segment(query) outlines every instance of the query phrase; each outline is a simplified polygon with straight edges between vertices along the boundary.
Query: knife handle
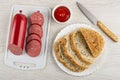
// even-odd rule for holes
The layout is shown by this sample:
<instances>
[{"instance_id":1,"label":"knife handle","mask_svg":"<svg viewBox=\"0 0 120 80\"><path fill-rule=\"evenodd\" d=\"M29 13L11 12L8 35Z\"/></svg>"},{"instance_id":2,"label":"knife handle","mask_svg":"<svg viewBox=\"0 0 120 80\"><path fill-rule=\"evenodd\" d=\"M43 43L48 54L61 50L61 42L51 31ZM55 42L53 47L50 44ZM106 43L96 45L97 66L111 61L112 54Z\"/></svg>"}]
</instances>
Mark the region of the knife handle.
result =
<instances>
[{"instance_id":1,"label":"knife handle","mask_svg":"<svg viewBox=\"0 0 120 80\"><path fill-rule=\"evenodd\" d=\"M118 37L111 31L100 21L98 21L97 24L102 31L110 38L115 42L118 42Z\"/></svg>"}]
</instances>

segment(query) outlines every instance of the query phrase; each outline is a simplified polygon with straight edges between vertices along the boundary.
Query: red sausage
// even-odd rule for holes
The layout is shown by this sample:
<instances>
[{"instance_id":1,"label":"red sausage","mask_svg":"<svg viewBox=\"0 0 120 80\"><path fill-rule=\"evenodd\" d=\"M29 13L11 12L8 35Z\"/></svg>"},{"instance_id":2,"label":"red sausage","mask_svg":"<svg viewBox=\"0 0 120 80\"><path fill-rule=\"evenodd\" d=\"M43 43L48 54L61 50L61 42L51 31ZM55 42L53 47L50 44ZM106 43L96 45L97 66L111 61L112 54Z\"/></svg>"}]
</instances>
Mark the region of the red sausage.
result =
<instances>
[{"instance_id":1,"label":"red sausage","mask_svg":"<svg viewBox=\"0 0 120 80\"><path fill-rule=\"evenodd\" d=\"M27 54L32 57L35 57L39 55L41 50L41 41L36 40L32 40L27 44L26 48Z\"/></svg>"},{"instance_id":2,"label":"red sausage","mask_svg":"<svg viewBox=\"0 0 120 80\"><path fill-rule=\"evenodd\" d=\"M31 25L29 29L28 34L34 34L32 33L38 34L41 39L43 35L43 31L42 27L38 26L40 25L33 24L35 25Z\"/></svg>"},{"instance_id":3,"label":"red sausage","mask_svg":"<svg viewBox=\"0 0 120 80\"><path fill-rule=\"evenodd\" d=\"M32 13L31 17L30 15L30 20L32 24L37 24L41 26L43 26L44 20L44 16L42 14L42 12L41 14L38 10L37 12Z\"/></svg>"},{"instance_id":4,"label":"red sausage","mask_svg":"<svg viewBox=\"0 0 120 80\"><path fill-rule=\"evenodd\" d=\"M34 39L38 40L39 41L40 41L40 37L36 34L32 34L28 35L26 43L30 43L28 42Z\"/></svg>"},{"instance_id":5,"label":"red sausage","mask_svg":"<svg viewBox=\"0 0 120 80\"><path fill-rule=\"evenodd\" d=\"M27 20L26 16L21 13L17 14L16 14L13 19L11 26L10 34L9 39L8 49L14 54L17 55L23 54L22 53L24 46L25 34L26 32Z\"/></svg>"}]
</instances>

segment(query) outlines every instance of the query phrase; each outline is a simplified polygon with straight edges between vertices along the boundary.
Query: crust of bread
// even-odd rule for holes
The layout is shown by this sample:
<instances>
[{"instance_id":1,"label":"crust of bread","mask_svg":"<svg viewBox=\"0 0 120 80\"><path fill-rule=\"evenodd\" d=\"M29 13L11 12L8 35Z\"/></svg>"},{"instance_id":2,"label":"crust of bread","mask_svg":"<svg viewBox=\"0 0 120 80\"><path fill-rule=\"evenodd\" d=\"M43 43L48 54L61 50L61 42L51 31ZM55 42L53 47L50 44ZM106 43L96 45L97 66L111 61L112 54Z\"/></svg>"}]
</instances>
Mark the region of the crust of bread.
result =
<instances>
[{"instance_id":1,"label":"crust of bread","mask_svg":"<svg viewBox=\"0 0 120 80\"><path fill-rule=\"evenodd\" d=\"M55 54L59 62L60 62L66 67L70 70L76 72L81 72L85 70L85 68L80 67L74 64L66 57L65 56L63 49L63 46L62 39L59 39L59 40L55 42L54 47Z\"/></svg>"},{"instance_id":2,"label":"crust of bread","mask_svg":"<svg viewBox=\"0 0 120 80\"><path fill-rule=\"evenodd\" d=\"M96 58L99 54L100 55L101 52L104 46L104 42L105 44L103 37L97 32L93 30L85 28L80 28L80 30L89 48L92 54L92 56Z\"/></svg>"},{"instance_id":3,"label":"crust of bread","mask_svg":"<svg viewBox=\"0 0 120 80\"><path fill-rule=\"evenodd\" d=\"M70 42L72 50L75 52L79 59L83 61L88 64L92 64L94 61L94 59L91 54L90 50L89 50L87 45L80 31L81 30L77 30L73 32L70 34ZM74 40L76 39L77 36L80 40L78 41ZM80 47L81 45L81 48L78 48L77 45L78 43ZM80 35L77 35L78 34ZM76 41L76 42L75 43L75 41ZM81 50L80 51L80 49L81 49Z\"/></svg>"}]
</instances>

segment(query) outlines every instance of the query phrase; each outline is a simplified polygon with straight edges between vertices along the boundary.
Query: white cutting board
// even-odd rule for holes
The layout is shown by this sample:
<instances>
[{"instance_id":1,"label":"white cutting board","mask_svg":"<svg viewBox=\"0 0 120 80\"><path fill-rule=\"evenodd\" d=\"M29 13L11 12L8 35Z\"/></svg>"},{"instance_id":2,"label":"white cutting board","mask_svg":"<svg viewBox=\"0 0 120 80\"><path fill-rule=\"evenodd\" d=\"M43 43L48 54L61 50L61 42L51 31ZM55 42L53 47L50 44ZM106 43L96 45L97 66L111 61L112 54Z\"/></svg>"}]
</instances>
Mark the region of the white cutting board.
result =
<instances>
[{"instance_id":1,"label":"white cutting board","mask_svg":"<svg viewBox=\"0 0 120 80\"><path fill-rule=\"evenodd\" d=\"M12 8L11 12L10 17L8 28L9 28L8 31L7 41L6 45L5 60L5 64L11 67L24 70L30 70L43 69L45 67L47 58L47 52L48 36L49 30L50 16L51 12L50 14L50 8L46 7L32 6L18 5L14 5ZM34 12L38 11L38 10L43 14L44 18L44 23L42 27L43 27L43 31L42 44L42 48L39 56L35 57L31 57L28 55L27 54L25 51L25 49L23 50L23 54L18 56L19 55L15 55L11 53L8 49L8 42L10 30L10 27L12 19L16 13L19 13L19 10L22 10L22 13L28 18L28 22L27 27L28 29L29 24L30 26L29 19L30 15ZM26 37L27 35L27 30L26 32Z\"/></svg>"}]
</instances>

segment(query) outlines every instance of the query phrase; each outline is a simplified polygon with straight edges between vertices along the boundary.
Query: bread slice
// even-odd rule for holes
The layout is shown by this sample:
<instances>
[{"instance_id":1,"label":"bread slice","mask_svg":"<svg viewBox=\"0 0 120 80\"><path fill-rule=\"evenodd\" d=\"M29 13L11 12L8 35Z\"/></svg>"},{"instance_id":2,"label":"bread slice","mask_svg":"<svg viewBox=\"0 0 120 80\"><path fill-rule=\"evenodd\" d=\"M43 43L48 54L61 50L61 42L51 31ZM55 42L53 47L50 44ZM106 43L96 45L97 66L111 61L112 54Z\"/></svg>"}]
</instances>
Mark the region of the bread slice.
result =
<instances>
[{"instance_id":1,"label":"bread slice","mask_svg":"<svg viewBox=\"0 0 120 80\"><path fill-rule=\"evenodd\" d=\"M70 70L76 72L81 72L85 70L85 69L76 65L74 65L67 57L66 58L63 50L63 46L62 39L60 39L56 41L54 45L54 50L57 58L59 62L60 62L66 67Z\"/></svg>"},{"instance_id":2,"label":"bread slice","mask_svg":"<svg viewBox=\"0 0 120 80\"><path fill-rule=\"evenodd\" d=\"M63 47L63 49L65 53L65 56L69 58L73 64L77 65L86 69L90 66L84 62L80 59L79 59L75 53L71 48L70 42L70 38L69 35L65 35L62 40L63 44L64 49Z\"/></svg>"},{"instance_id":3,"label":"bread slice","mask_svg":"<svg viewBox=\"0 0 120 80\"><path fill-rule=\"evenodd\" d=\"M97 32L93 30L85 28L80 28L80 30L89 48L91 52L93 57L97 57L101 52L104 46L104 40L101 35Z\"/></svg>"},{"instance_id":4,"label":"bread slice","mask_svg":"<svg viewBox=\"0 0 120 80\"><path fill-rule=\"evenodd\" d=\"M90 51L85 41L85 40L80 31L80 29L79 29L75 31L70 34L70 42L72 50L75 52L79 59L80 60L81 60L87 63L88 64L92 64L93 63L95 58L92 57L94 56L92 56Z\"/></svg>"}]
</instances>

